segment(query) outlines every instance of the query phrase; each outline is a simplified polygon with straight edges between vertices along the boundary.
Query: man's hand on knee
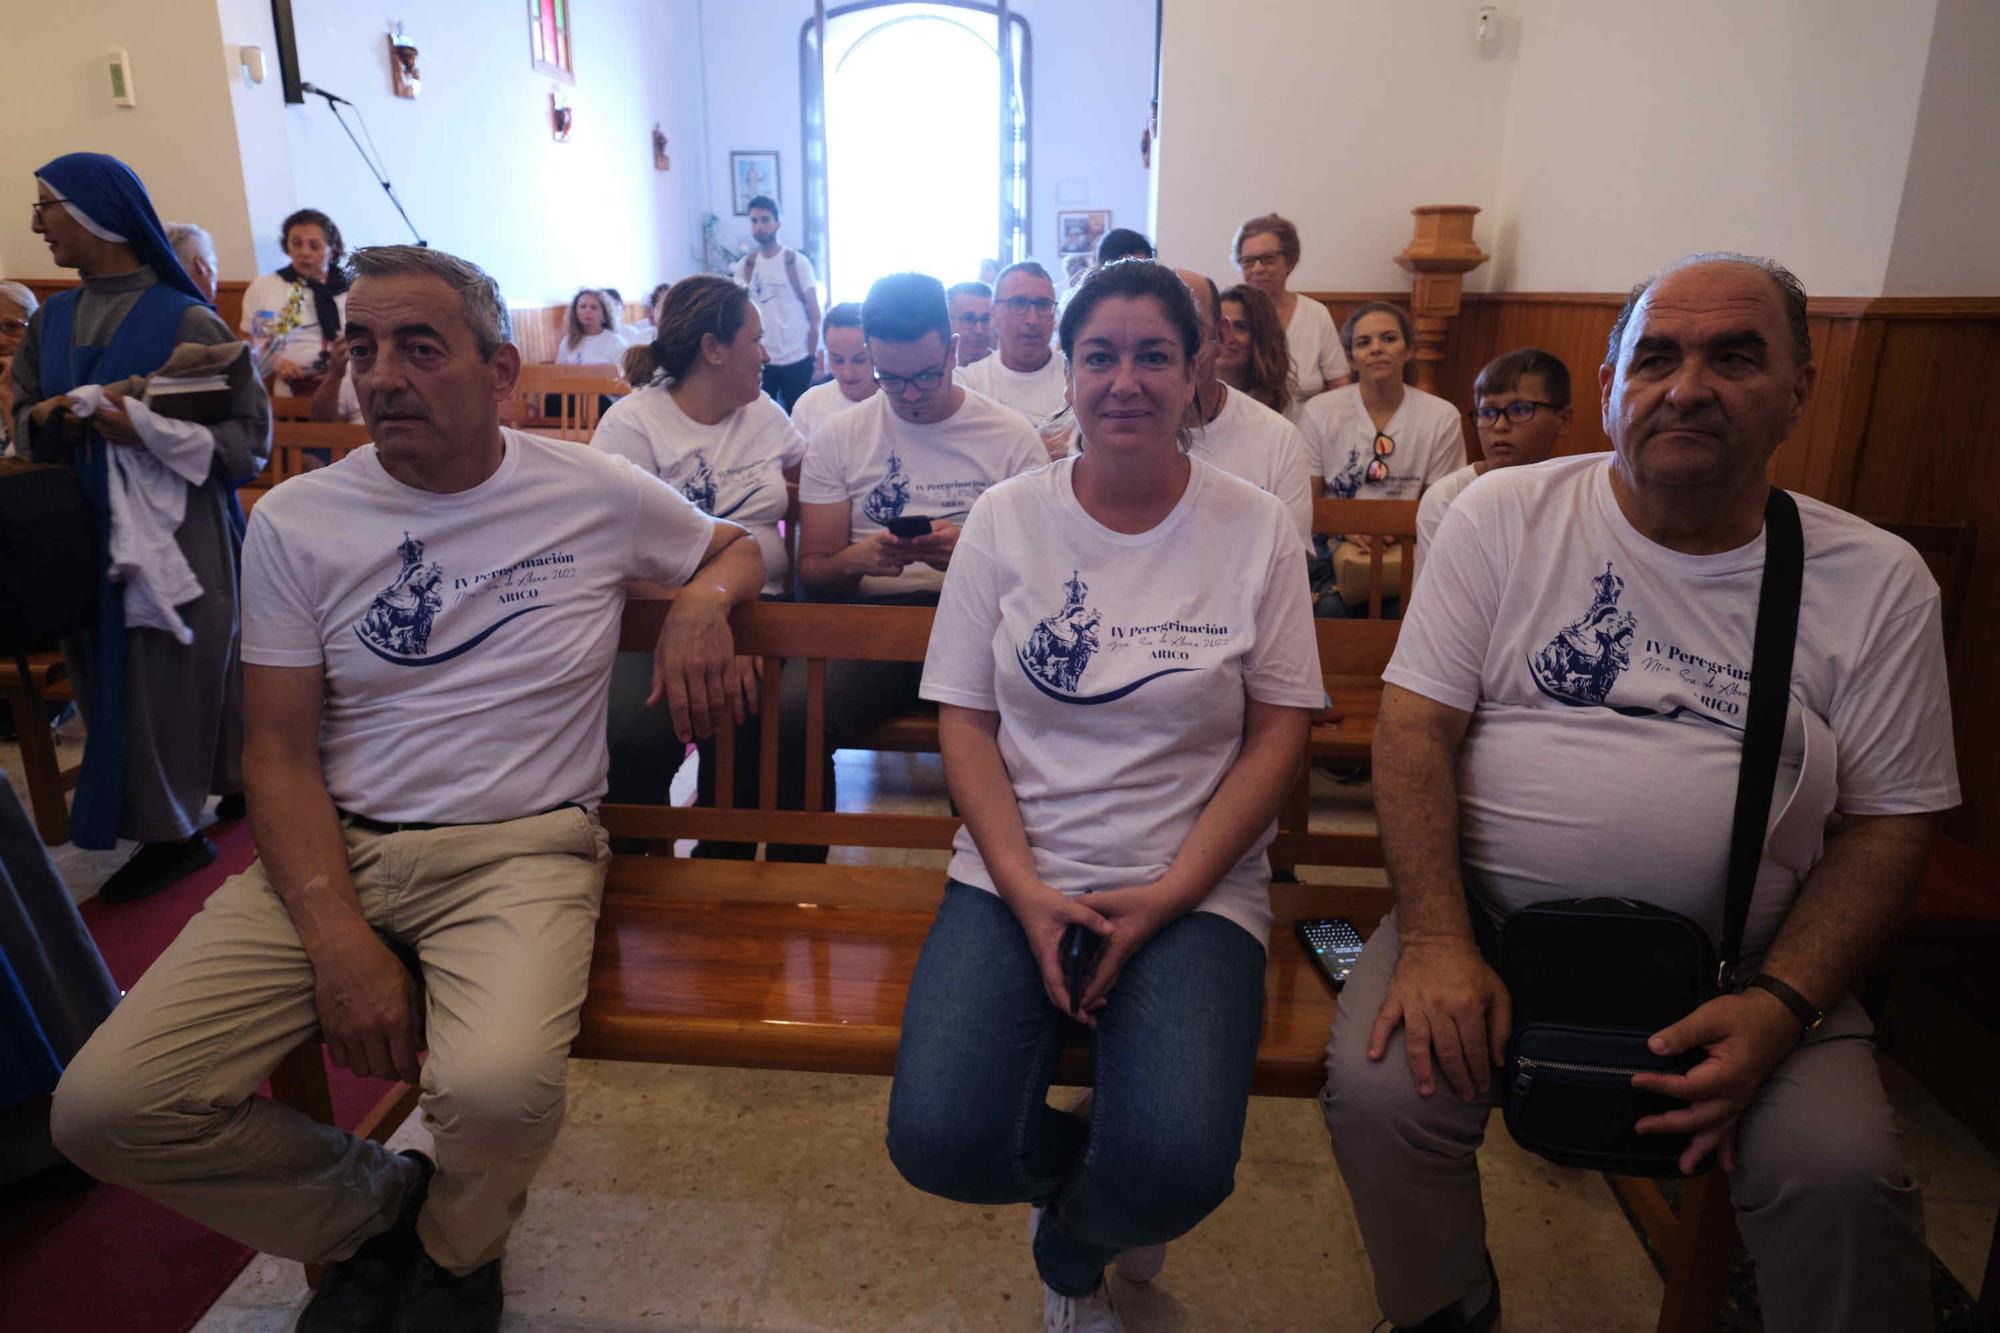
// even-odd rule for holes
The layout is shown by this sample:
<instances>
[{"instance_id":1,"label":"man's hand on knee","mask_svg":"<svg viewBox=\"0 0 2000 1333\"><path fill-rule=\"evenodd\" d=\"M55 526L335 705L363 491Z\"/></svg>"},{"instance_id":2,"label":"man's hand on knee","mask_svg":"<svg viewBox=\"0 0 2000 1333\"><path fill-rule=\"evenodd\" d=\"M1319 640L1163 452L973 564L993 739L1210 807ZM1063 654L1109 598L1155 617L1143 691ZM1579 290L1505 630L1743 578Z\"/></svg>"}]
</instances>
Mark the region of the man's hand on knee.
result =
<instances>
[{"instance_id":1,"label":"man's hand on knee","mask_svg":"<svg viewBox=\"0 0 2000 1333\"><path fill-rule=\"evenodd\" d=\"M407 968L371 930L362 929L323 945L309 956L315 973L315 1004L322 1032L335 1064L364 1077L393 1078L410 1084L419 1080L417 1054L422 1048L422 1017L418 984Z\"/></svg>"},{"instance_id":2,"label":"man's hand on knee","mask_svg":"<svg viewBox=\"0 0 2000 1333\"><path fill-rule=\"evenodd\" d=\"M1655 1055L1670 1056L1705 1047L1707 1058L1685 1074L1634 1074L1632 1086L1688 1101L1689 1107L1640 1119L1635 1126L1638 1133L1690 1133L1694 1137L1678 1162L1683 1173L1692 1173L1712 1150L1726 1169L1734 1169L1734 1130L1738 1120L1764 1082L1798 1044L1802 1034L1798 1019L1780 1002L1760 990L1721 996L1698 1007L1689 1016L1652 1036L1648 1045Z\"/></svg>"},{"instance_id":3,"label":"man's hand on knee","mask_svg":"<svg viewBox=\"0 0 2000 1333\"><path fill-rule=\"evenodd\" d=\"M1408 1063L1419 1095L1431 1096L1439 1071L1463 1101L1489 1093L1492 1066L1503 1059L1511 1027L1511 1009L1507 989L1470 940L1441 939L1405 941L1386 995L1371 1032L1367 1053L1370 1060L1381 1060L1398 1025L1405 1029Z\"/></svg>"}]
</instances>

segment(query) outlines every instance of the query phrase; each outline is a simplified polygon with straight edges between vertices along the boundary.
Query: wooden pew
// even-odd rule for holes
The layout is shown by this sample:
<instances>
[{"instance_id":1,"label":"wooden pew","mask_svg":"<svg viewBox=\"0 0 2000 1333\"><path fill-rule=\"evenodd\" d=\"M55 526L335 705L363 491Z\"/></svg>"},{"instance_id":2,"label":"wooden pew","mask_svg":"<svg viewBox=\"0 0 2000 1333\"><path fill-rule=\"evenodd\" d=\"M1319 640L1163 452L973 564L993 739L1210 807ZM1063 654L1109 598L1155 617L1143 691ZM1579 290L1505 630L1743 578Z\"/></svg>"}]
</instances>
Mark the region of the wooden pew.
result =
<instances>
[{"instance_id":1,"label":"wooden pew","mask_svg":"<svg viewBox=\"0 0 2000 1333\"><path fill-rule=\"evenodd\" d=\"M523 365L517 383L515 393L503 407L502 420L508 424L576 443L588 443L598 424L602 397L619 397L631 389L612 366ZM559 409L553 416L544 412L548 399L557 399Z\"/></svg>"},{"instance_id":2,"label":"wooden pew","mask_svg":"<svg viewBox=\"0 0 2000 1333\"><path fill-rule=\"evenodd\" d=\"M271 456L263 472L249 484L239 489L238 496L247 516L259 499L274 486L310 470L317 461L312 455L322 453L328 455L328 461L335 461L370 441L370 432L366 425L357 423L318 423L278 419L273 425L273 440Z\"/></svg>"},{"instance_id":3,"label":"wooden pew","mask_svg":"<svg viewBox=\"0 0 2000 1333\"><path fill-rule=\"evenodd\" d=\"M75 788L81 765L64 768L58 758L44 702L68 702L73 696L64 659L59 652L26 655L26 675L13 659L0 659L0 694L4 694L21 751L29 805L38 835L46 846L54 846L69 840L68 806L64 795Z\"/></svg>"}]
</instances>

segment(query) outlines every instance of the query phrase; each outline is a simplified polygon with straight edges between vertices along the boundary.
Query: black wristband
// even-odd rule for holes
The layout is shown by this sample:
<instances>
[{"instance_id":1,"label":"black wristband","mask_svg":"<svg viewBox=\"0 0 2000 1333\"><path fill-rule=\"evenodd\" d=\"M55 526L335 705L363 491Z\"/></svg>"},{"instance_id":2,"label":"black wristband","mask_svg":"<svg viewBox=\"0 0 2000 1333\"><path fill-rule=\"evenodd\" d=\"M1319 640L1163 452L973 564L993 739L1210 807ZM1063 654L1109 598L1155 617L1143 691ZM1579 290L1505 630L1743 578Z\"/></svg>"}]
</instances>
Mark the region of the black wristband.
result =
<instances>
[{"instance_id":1,"label":"black wristband","mask_svg":"<svg viewBox=\"0 0 2000 1333\"><path fill-rule=\"evenodd\" d=\"M1816 1008L1801 993L1784 981L1765 973L1759 973L1748 982L1745 989L1755 988L1765 991L1780 1001L1799 1021L1805 1034L1812 1032L1824 1018L1824 1013Z\"/></svg>"}]
</instances>

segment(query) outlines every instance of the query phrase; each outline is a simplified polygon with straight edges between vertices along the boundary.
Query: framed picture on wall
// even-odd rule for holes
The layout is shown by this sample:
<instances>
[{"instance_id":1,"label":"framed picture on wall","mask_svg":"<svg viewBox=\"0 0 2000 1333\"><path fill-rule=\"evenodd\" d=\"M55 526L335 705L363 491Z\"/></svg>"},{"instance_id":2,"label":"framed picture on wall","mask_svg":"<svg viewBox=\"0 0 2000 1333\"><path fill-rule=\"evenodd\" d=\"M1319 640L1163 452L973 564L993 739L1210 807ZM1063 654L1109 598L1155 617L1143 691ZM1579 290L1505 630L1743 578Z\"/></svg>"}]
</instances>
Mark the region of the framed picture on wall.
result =
<instances>
[{"instance_id":1,"label":"framed picture on wall","mask_svg":"<svg viewBox=\"0 0 2000 1333\"><path fill-rule=\"evenodd\" d=\"M1064 255L1078 254L1094 255L1098 241L1111 226L1112 213L1108 210L1058 211L1058 253Z\"/></svg>"},{"instance_id":2,"label":"framed picture on wall","mask_svg":"<svg viewBox=\"0 0 2000 1333\"><path fill-rule=\"evenodd\" d=\"M731 151L730 156L732 183L733 212L738 217L749 213L749 201L760 194L782 203L779 187L779 152L773 151Z\"/></svg>"}]
</instances>

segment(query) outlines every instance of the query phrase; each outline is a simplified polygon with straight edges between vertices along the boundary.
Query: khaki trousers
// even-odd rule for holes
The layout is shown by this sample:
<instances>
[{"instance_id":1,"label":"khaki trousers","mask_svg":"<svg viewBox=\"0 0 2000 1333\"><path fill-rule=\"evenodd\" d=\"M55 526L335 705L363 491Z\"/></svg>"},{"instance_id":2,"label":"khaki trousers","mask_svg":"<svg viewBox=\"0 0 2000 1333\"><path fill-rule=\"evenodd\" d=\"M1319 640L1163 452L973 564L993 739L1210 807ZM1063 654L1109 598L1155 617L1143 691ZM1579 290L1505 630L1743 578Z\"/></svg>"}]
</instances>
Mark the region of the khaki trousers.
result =
<instances>
[{"instance_id":1,"label":"khaki trousers","mask_svg":"<svg viewBox=\"0 0 2000 1333\"><path fill-rule=\"evenodd\" d=\"M1871 1026L1853 997L1845 997L1811 1038L1779 1065L1738 1123L1737 1169L1729 1183L1742 1237L1754 1260L1764 1327L1772 1333L1906 1333L1931 1328L1930 1273L1919 1191L1899 1159L1897 1131L1875 1061ZM1378 1304L1393 1323L1411 1326L1478 1289L1485 1279L1485 1222L1475 1156L1487 1126L1491 1101L1461 1102L1442 1081L1429 1099L1415 1093L1400 1027L1379 1063L1368 1061L1365 1046L1401 950L1393 913L1371 939L1342 993L1329 1045L1322 1108L1374 1271Z\"/></svg>"},{"instance_id":2,"label":"khaki trousers","mask_svg":"<svg viewBox=\"0 0 2000 1333\"><path fill-rule=\"evenodd\" d=\"M224 883L71 1062L55 1094L51 1126L58 1148L93 1175L145 1195L258 1250L307 1262L339 1260L391 1225L417 1175L413 1164L381 1147L253 1094L282 1057L318 1030L312 968L288 914L258 863ZM428 1055L422 1074L421 1114L436 1143L437 1170L417 1225L425 1249L444 1269L463 1275L498 1256L563 1118L566 1056L579 1025L608 854L607 838L593 815L569 808L508 822L380 834L345 828L349 863L361 910L372 927L414 949L423 967Z\"/></svg>"}]
</instances>

